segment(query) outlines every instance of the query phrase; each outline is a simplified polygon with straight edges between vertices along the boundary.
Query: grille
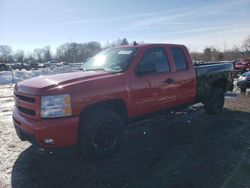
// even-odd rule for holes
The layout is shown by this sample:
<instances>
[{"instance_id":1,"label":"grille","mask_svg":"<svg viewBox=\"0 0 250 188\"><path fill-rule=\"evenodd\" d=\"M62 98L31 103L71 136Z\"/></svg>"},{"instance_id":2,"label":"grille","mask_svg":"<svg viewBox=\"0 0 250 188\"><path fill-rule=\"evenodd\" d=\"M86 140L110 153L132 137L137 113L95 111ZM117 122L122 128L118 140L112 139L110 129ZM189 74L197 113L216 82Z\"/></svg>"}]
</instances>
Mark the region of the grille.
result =
<instances>
[{"instance_id":1,"label":"grille","mask_svg":"<svg viewBox=\"0 0 250 188\"><path fill-rule=\"evenodd\" d=\"M36 115L35 110L33 110L21 107L17 107L19 111L25 114L27 114L31 116L35 116Z\"/></svg>"},{"instance_id":2,"label":"grille","mask_svg":"<svg viewBox=\"0 0 250 188\"><path fill-rule=\"evenodd\" d=\"M13 118L13 119L15 123L15 124L20 125L22 124L20 122Z\"/></svg>"},{"instance_id":3,"label":"grille","mask_svg":"<svg viewBox=\"0 0 250 188\"><path fill-rule=\"evenodd\" d=\"M15 96L20 100L31 103L35 103L36 101L36 99L35 98L23 96L15 93Z\"/></svg>"},{"instance_id":4,"label":"grille","mask_svg":"<svg viewBox=\"0 0 250 188\"><path fill-rule=\"evenodd\" d=\"M14 93L16 102L16 106L19 112L28 117L33 118L37 118L36 115L36 108L37 98L35 96L31 96L26 94L23 94L16 92Z\"/></svg>"}]
</instances>

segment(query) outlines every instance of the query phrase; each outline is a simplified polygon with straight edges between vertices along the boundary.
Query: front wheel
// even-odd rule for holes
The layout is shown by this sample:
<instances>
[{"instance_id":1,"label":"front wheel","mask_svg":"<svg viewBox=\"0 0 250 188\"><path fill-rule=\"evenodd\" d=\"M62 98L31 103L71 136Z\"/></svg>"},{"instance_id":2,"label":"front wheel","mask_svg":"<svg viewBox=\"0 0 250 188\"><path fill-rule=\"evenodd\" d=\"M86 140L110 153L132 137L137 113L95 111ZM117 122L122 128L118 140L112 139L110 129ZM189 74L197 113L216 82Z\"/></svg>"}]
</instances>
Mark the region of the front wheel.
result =
<instances>
[{"instance_id":1,"label":"front wheel","mask_svg":"<svg viewBox=\"0 0 250 188\"><path fill-rule=\"evenodd\" d=\"M205 109L207 114L217 114L221 112L223 108L225 99L224 94L224 90L222 88L218 87L214 87L212 90L211 94L210 95L207 99L208 100L204 103L204 107Z\"/></svg>"},{"instance_id":2,"label":"front wheel","mask_svg":"<svg viewBox=\"0 0 250 188\"><path fill-rule=\"evenodd\" d=\"M79 136L78 143L78 147L81 153L82 153L89 158L96 159L100 159L108 157L114 154L117 150L121 141L122 133L122 121L119 115L112 111L104 109L105 110L99 110L93 111L88 113L83 116L80 122Z\"/></svg>"}]
</instances>

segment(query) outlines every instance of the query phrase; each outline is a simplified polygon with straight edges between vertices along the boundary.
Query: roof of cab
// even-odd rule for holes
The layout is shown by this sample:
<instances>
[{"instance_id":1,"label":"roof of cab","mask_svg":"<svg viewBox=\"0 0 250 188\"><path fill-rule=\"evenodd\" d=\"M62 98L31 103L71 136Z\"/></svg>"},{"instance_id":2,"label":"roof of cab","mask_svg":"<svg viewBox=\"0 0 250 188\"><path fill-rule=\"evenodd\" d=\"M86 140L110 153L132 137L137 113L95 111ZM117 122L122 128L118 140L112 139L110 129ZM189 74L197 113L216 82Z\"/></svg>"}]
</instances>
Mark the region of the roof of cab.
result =
<instances>
[{"instance_id":1,"label":"roof of cab","mask_svg":"<svg viewBox=\"0 0 250 188\"><path fill-rule=\"evenodd\" d=\"M185 45L177 44L162 43L142 43L144 44L129 45L116 46L115 48L119 48L123 47L126 48L130 48L128 47L133 48L133 47L135 48L148 47L163 46L161 45L172 46L178 46L182 47Z\"/></svg>"}]
</instances>

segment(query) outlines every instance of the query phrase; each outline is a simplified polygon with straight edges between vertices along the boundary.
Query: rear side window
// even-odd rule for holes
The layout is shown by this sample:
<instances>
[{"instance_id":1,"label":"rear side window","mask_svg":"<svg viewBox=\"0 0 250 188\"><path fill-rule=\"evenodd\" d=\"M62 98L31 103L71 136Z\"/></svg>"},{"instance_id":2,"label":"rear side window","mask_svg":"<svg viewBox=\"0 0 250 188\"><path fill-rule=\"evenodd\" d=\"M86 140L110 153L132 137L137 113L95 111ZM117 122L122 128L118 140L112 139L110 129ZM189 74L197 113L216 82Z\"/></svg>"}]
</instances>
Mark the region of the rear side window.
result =
<instances>
[{"instance_id":1,"label":"rear side window","mask_svg":"<svg viewBox=\"0 0 250 188\"><path fill-rule=\"evenodd\" d=\"M178 71L187 69L187 62L184 54L182 49L177 47L175 47L171 49L172 57L173 57L177 72Z\"/></svg>"},{"instance_id":2,"label":"rear side window","mask_svg":"<svg viewBox=\"0 0 250 188\"><path fill-rule=\"evenodd\" d=\"M139 64L154 63L157 69L157 72L166 72L170 71L170 69L167 56L164 48L153 48L148 50L144 53L144 54L142 59Z\"/></svg>"}]
</instances>

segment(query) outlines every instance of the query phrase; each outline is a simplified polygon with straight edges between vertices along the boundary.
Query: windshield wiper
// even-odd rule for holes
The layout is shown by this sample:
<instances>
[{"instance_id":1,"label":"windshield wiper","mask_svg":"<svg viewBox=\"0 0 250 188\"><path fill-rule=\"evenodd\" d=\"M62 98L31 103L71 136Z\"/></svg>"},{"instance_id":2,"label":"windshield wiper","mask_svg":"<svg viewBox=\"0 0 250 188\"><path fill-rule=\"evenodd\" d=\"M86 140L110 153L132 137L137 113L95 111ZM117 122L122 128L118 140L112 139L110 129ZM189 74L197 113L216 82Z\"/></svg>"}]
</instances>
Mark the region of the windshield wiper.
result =
<instances>
[{"instance_id":1,"label":"windshield wiper","mask_svg":"<svg viewBox=\"0 0 250 188\"><path fill-rule=\"evenodd\" d=\"M95 68L91 69L82 69L85 71L101 71L99 70L112 73L118 73L121 71L116 71L112 69L104 68Z\"/></svg>"}]
</instances>

